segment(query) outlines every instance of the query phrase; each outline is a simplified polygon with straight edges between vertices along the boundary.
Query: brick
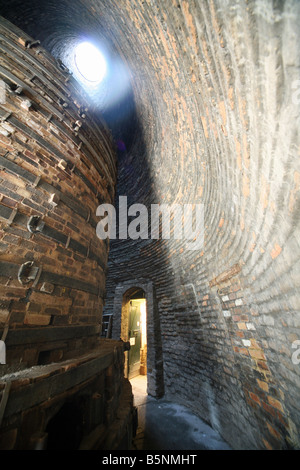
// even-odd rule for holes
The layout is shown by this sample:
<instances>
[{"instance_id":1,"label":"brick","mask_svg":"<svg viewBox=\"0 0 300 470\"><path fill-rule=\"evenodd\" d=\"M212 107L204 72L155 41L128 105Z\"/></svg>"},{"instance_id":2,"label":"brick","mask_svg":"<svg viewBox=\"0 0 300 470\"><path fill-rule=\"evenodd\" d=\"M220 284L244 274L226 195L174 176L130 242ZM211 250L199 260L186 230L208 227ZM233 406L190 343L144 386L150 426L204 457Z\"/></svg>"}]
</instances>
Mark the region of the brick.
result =
<instances>
[{"instance_id":1,"label":"brick","mask_svg":"<svg viewBox=\"0 0 300 470\"><path fill-rule=\"evenodd\" d=\"M38 326L45 325L45 326L50 324L51 320L51 315L45 315L39 314L29 313L27 314L26 314L24 322L25 325L34 325Z\"/></svg>"},{"instance_id":2,"label":"brick","mask_svg":"<svg viewBox=\"0 0 300 470\"><path fill-rule=\"evenodd\" d=\"M249 354L248 350L245 348L239 348L235 347L234 350L239 353L243 355L248 356Z\"/></svg>"},{"instance_id":3,"label":"brick","mask_svg":"<svg viewBox=\"0 0 300 470\"><path fill-rule=\"evenodd\" d=\"M279 432L272 426L271 425L271 424L267 422L267 426L269 430L269 431L274 438L278 440L282 439L281 438L281 436Z\"/></svg>"},{"instance_id":4,"label":"brick","mask_svg":"<svg viewBox=\"0 0 300 470\"><path fill-rule=\"evenodd\" d=\"M259 386L263 391L268 392L269 388L268 384L265 382L261 380L257 379L257 382Z\"/></svg>"},{"instance_id":5,"label":"brick","mask_svg":"<svg viewBox=\"0 0 300 470\"><path fill-rule=\"evenodd\" d=\"M5 451L14 449L17 438L18 432L18 428L14 428L9 430L1 432L0 435L0 450L5 450Z\"/></svg>"},{"instance_id":6,"label":"brick","mask_svg":"<svg viewBox=\"0 0 300 470\"><path fill-rule=\"evenodd\" d=\"M241 315L240 317L242 321L247 322L248 322L249 318L248 319L248 315ZM247 328L250 329L252 328L248 328L249 323L247 323Z\"/></svg>"},{"instance_id":7,"label":"brick","mask_svg":"<svg viewBox=\"0 0 300 470\"><path fill-rule=\"evenodd\" d=\"M265 361L266 359L264 354L263 351L254 349L249 349L249 352L252 358L259 360L261 360Z\"/></svg>"},{"instance_id":8,"label":"brick","mask_svg":"<svg viewBox=\"0 0 300 470\"><path fill-rule=\"evenodd\" d=\"M65 309L51 308L45 308L44 313L50 315L67 315L68 311L64 310Z\"/></svg>"},{"instance_id":9,"label":"brick","mask_svg":"<svg viewBox=\"0 0 300 470\"><path fill-rule=\"evenodd\" d=\"M236 335L241 338L245 337L244 336L244 332L242 331L236 331Z\"/></svg>"},{"instance_id":10,"label":"brick","mask_svg":"<svg viewBox=\"0 0 300 470\"><path fill-rule=\"evenodd\" d=\"M258 368L262 370L263 371L270 372L266 362L262 360L257 360L257 364Z\"/></svg>"},{"instance_id":11,"label":"brick","mask_svg":"<svg viewBox=\"0 0 300 470\"><path fill-rule=\"evenodd\" d=\"M17 207L18 203L18 202L14 200L4 196L1 201L2 204L8 207L13 208Z\"/></svg>"},{"instance_id":12,"label":"brick","mask_svg":"<svg viewBox=\"0 0 300 470\"><path fill-rule=\"evenodd\" d=\"M5 324L9 316L10 312L11 311L7 308L3 308L0 304L0 323Z\"/></svg>"},{"instance_id":13,"label":"brick","mask_svg":"<svg viewBox=\"0 0 300 470\"><path fill-rule=\"evenodd\" d=\"M259 404L261 403L259 398L255 393L251 392L249 392L249 395L252 400Z\"/></svg>"},{"instance_id":14,"label":"brick","mask_svg":"<svg viewBox=\"0 0 300 470\"><path fill-rule=\"evenodd\" d=\"M278 257L282 250L282 248L277 244L275 244L274 247L271 252L271 257L274 259Z\"/></svg>"},{"instance_id":15,"label":"brick","mask_svg":"<svg viewBox=\"0 0 300 470\"><path fill-rule=\"evenodd\" d=\"M26 47L28 43L28 40L25 39L21 37L20 36L18 40L19 44L20 44L24 47Z\"/></svg>"},{"instance_id":16,"label":"brick","mask_svg":"<svg viewBox=\"0 0 300 470\"><path fill-rule=\"evenodd\" d=\"M264 445L267 450L273 450L273 448L269 442L265 439L262 440Z\"/></svg>"},{"instance_id":17,"label":"brick","mask_svg":"<svg viewBox=\"0 0 300 470\"><path fill-rule=\"evenodd\" d=\"M225 318L227 318L231 317L231 315L230 311L226 310L223 310L223 314Z\"/></svg>"},{"instance_id":18,"label":"brick","mask_svg":"<svg viewBox=\"0 0 300 470\"><path fill-rule=\"evenodd\" d=\"M263 409L267 412L274 417L276 416L276 412L274 408L268 404L264 402L262 402Z\"/></svg>"},{"instance_id":19,"label":"brick","mask_svg":"<svg viewBox=\"0 0 300 470\"><path fill-rule=\"evenodd\" d=\"M279 401L279 400L276 399L270 396L268 396L268 401L271 406L282 412L284 411L282 405Z\"/></svg>"},{"instance_id":20,"label":"brick","mask_svg":"<svg viewBox=\"0 0 300 470\"><path fill-rule=\"evenodd\" d=\"M54 285L50 283L44 282L40 288L41 293L42 292L49 293L49 294L53 293L55 285L54 287Z\"/></svg>"},{"instance_id":21,"label":"brick","mask_svg":"<svg viewBox=\"0 0 300 470\"><path fill-rule=\"evenodd\" d=\"M42 293L36 292L32 292L30 299L31 302L39 303L43 305L52 306L58 306L62 308L67 308L71 306L72 304L72 299L65 297L57 297L50 295Z\"/></svg>"}]
</instances>

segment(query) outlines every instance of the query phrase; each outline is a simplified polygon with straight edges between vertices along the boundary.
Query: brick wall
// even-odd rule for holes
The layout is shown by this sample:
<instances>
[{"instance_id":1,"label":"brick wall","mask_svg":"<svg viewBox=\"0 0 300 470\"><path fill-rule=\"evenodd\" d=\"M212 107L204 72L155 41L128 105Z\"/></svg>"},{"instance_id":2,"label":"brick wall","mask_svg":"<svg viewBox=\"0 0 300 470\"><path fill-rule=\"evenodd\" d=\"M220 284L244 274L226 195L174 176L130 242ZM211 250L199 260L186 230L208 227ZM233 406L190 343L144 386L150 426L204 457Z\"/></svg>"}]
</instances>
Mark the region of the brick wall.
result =
<instances>
[{"instance_id":1,"label":"brick wall","mask_svg":"<svg viewBox=\"0 0 300 470\"><path fill-rule=\"evenodd\" d=\"M1 327L7 340L7 365L1 368L27 367L39 363L56 361L92 347L96 344L101 326L104 298L108 245L96 237L96 209L100 202L113 200L116 163L110 135L100 118L95 116L87 100L68 71L62 68L39 44L3 19L1 23L1 47L0 68L2 85L5 89L5 100L0 109L0 164L0 178L1 262L0 266L1 286ZM76 326L75 337L63 333L64 328ZM49 328L52 332L45 341L44 328ZM35 328L35 340L32 334L31 328ZM31 271L33 278L28 280Z\"/></svg>"},{"instance_id":2,"label":"brick wall","mask_svg":"<svg viewBox=\"0 0 300 470\"><path fill-rule=\"evenodd\" d=\"M143 127L143 135L120 164L118 194L128 196L128 203L143 202L150 208L150 203L203 203L205 210L205 239L203 249L196 252L187 251L183 243L172 241L115 242L111 245L106 313L112 312L113 287L123 279L134 279L139 271L144 278L151 279L156 290L162 338L165 392L171 399L185 403L215 427L234 448L274 449L299 448L299 365L293 362L293 342L299 339L299 150L297 127L300 105L292 98L299 70L296 25L299 20L299 5L283 3L282 10L258 1L247 5L239 2L183 2L162 5L158 2L128 5L129 30L134 31L136 62L123 44L134 69L148 78L148 82L136 80L138 110ZM139 181L128 172L129 164L133 168L132 173L140 175Z\"/></svg>"}]
</instances>

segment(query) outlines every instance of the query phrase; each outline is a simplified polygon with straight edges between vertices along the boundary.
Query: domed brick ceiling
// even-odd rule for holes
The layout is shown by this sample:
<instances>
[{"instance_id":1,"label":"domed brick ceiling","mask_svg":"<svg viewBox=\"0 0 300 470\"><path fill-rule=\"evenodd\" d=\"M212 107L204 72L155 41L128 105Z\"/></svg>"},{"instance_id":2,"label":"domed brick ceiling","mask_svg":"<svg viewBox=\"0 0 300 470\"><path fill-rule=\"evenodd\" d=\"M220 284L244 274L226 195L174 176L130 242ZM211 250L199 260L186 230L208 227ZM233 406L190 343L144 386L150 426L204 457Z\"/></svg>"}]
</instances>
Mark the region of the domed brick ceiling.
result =
<instances>
[{"instance_id":1,"label":"domed brick ceiling","mask_svg":"<svg viewBox=\"0 0 300 470\"><path fill-rule=\"evenodd\" d=\"M155 288L161 335L164 389L166 394L188 404L237 447L284 448L299 445L299 411L297 403L299 384L299 365L291 360L299 335L299 189L300 179L299 156L299 34L300 4L295 1L278 2L198 1L76 1L70 2L11 2L0 10L1 14L37 39L56 57L64 61L68 50L82 34L104 42L111 57L125 67L130 79L130 86L118 105L110 106L115 86L109 83L101 95L91 97L93 104L106 118L116 141L124 142L118 153L117 208L119 196L127 196L128 207L134 203L145 204L150 211L151 204L202 204L204 211L204 242L201 249L188 251L185 240L119 239L111 241L107 284L106 313L112 313L115 286L130 279L151 279Z\"/></svg>"}]
</instances>

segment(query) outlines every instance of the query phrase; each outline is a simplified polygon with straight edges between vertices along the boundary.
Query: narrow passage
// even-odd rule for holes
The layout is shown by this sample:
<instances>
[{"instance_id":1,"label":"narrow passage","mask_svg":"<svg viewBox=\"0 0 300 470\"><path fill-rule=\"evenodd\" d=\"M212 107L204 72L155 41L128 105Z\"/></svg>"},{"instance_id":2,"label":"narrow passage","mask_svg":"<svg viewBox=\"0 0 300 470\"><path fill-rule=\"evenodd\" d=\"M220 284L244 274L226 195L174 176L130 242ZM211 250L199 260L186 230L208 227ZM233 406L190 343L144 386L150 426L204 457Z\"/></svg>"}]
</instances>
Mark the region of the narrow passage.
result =
<instances>
[{"instance_id":1,"label":"narrow passage","mask_svg":"<svg viewBox=\"0 0 300 470\"><path fill-rule=\"evenodd\" d=\"M157 399L147 395L147 377L140 375L130 380L134 397L134 404L138 409L138 428L133 444L132 450L230 450L230 448L216 432L188 409L184 406L172 403L164 399Z\"/></svg>"}]
</instances>

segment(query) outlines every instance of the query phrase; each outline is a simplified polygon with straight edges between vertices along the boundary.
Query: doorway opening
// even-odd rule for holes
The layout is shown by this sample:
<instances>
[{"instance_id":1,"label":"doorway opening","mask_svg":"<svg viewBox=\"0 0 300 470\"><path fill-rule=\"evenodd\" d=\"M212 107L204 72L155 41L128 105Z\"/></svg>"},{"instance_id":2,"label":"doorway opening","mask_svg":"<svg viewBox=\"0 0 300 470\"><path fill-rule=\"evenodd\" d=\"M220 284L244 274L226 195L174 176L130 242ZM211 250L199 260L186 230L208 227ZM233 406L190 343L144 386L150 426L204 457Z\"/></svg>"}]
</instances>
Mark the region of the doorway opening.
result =
<instances>
[{"instance_id":1,"label":"doorway opening","mask_svg":"<svg viewBox=\"0 0 300 470\"><path fill-rule=\"evenodd\" d=\"M152 282L144 279L137 280L128 280L116 285L115 292L113 309L112 338L114 339L136 344L137 340L135 336L137 328L134 327L135 322L139 322L142 330L140 353L136 352L137 357L140 361L140 366L129 366L129 351L125 351L124 376L129 379L129 374L139 371L139 376L141 382L146 386L147 394L160 399L164 394L163 365L163 360L161 339L160 320L157 306L155 290ZM135 300L143 300L144 303L139 304L141 312L140 320L133 320L132 326L129 322L130 318L130 309L136 306ZM133 330L133 335L130 340L129 330Z\"/></svg>"},{"instance_id":2,"label":"doorway opening","mask_svg":"<svg viewBox=\"0 0 300 470\"><path fill-rule=\"evenodd\" d=\"M146 309L146 299L142 298L136 299L132 298L130 301L129 312L128 337L130 344L130 349L128 353L128 378L131 379L138 375L147 375L147 354Z\"/></svg>"},{"instance_id":3,"label":"doorway opening","mask_svg":"<svg viewBox=\"0 0 300 470\"><path fill-rule=\"evenodd\" d=\"M129 380L139 375L147 376L147 305L144 290L139 288L132 288L124 294L122 310L122 324L121 328L122 332L122 339L130 344L130 350L125 352L125 377L129 379Z\"/></svg>"}]
</instances>

